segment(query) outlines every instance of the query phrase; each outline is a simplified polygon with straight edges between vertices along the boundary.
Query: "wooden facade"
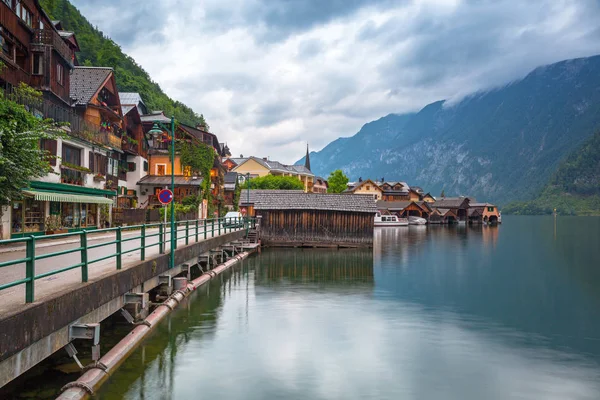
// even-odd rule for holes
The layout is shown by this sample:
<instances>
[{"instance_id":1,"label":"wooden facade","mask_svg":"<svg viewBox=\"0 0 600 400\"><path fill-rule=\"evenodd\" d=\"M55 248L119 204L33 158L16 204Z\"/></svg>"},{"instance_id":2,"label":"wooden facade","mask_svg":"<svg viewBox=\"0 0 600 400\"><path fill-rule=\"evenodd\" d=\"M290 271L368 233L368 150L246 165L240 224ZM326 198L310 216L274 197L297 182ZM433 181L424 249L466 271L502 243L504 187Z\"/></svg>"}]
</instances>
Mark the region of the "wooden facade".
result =
<instances>
[{"instance_id":1,"label":"wooden facade","mask_svg":"<svg viewBox=\"0 0 600 400\"><path fill-rule=\"evenodd\" d=\"M374 214L370 213L316 210L257 210L256 215L261 217L261 241L266 245L305 247L358 247L373 246Z\"/></svg>"},{"instance_id":2,"label":"wooden facade","mask_svg":"<svg viewBox=\"0 0 600 400\"><path fill-rule=\"evenodd\" d=\"M73 34L68 39L61 36L65 32L60 32L52 23L40 6L38 1L32 0L2 0L0 4L0 59L6 66L0 74L0 87L7 89L18 86L21 81L44 92L44 97L58 103L65 105L70 105L70 72L76 62L75 52L79 50Z\"/></svg>"}]
</instances>

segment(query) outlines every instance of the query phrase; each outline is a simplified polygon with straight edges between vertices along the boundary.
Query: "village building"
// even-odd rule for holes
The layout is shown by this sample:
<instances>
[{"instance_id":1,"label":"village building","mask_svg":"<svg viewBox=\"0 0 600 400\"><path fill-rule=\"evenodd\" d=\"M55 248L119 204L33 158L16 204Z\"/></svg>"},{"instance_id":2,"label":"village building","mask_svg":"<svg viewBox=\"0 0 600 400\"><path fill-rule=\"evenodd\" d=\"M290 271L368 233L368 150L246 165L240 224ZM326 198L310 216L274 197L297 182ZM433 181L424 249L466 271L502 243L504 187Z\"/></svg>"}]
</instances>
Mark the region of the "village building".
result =
<instances>
[{"instance_id":1,"label":"village building","mask_svg":"<svg viewBox=\"0 0 600 400\"><path fill-rule=\"evenodd\" d=\"M369 179L365 180L361 180L357 183L354 183L347 188L343 193L346 194L369 195L376 200L381 200L383 197L383 191L377 183Z\"/></svg>"},{"instance_id":2,"label":"village building","mask_svg":"<svg viewBox=\"0 0 600 400\"><path fill-rule=\"evenodd\" d=\"M233 210L238 205L234 202L236 201L235 194L238 189L239 185L238 174L235 172L226 172L224 176L224 193L225 205L229 208L227 209Z\"/></svg>"},{"instance_id":3,"label":"village building","mask_svg":"<svg viewBox=\"0 0 600 400\"><path fill-rule=\"evenodd\" d=\"M417 202L413 201L387 201L381 200L377 202L377 209L383 214L390 213L406 219L409 216L415 216L427 219L432 211L428 203L421 201Z\"/></svg>"},{"instance_id":4,"label":"village building","mask_svg":"<svg viewBox=\"0 0 600 400\"><path fill-rule=\"evenodd\" d=\"M468 219L468 213L470 198L466 197L456 197L452 198L446 197L437 200L434 204L434 207L438 209L442 214L446 214L448 212L441 212L444 210L451 210L452 214L456 216L456 220L460 222L466 222Z\"/></svg>"},{"instance_id":5,"label":"village building","mask_svg":"<svg viewBox=\"0 0 600 400\"><path fill-rule=\"evenodd\" d=\"M238 165L231 170L241 175L249 174L251 178L261 177L269 175L278 176L289 176L297 178L303 183L305 192L312 192L313 188L315 175L304 165L286 165L276 161L270 160L267 158L260 158L252 156L244 159Z\"/></svg>"},{"instance_id":6,"label":"village building","mask_svg":"<svg viewBox=\"0 0 600 400\"><path fill-rule=\"evenodd\" d=\"M470 203L468 213L470 223L478 224L481 223L489 223L494 224L499 222L500 213L497 206L489 203Z\"/></svg>"},{"instance_id":7,"label":"village building","mask_svg":"<svg viewBox=\"0 0 600 400\"><path fill-rule=\"evenodd\" d=\"M327 193L328 187L328 181L321 177L315 177L313 187L313 193Z\"/></svg>"},{"instance_id":8,"label":"village building","mask_svg":"<svg viewBox=\"0 0 600 400\"><path fill-rule=\"evenodd\" d=\"M261 243L268 246L323 247L368 247L373 245L374 217L377 211L375 200L371 196L340 194L324 194L306 193L295 191L282 191L277 193L259 192L254 194L253 203L254 212L260 220Z\"/></svg>"}]
</instances>

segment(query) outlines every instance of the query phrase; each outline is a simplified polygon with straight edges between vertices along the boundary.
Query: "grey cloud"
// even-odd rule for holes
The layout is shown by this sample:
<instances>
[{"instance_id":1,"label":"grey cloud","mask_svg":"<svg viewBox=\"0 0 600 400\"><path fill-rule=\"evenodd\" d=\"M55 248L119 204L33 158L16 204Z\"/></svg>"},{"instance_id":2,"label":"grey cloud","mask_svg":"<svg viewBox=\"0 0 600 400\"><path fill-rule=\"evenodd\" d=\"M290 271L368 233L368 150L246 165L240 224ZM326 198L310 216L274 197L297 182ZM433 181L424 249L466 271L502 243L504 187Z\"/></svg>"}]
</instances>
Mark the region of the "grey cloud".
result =
<instances>
[{"instance_id":1,"label":"grey cloud","mask_svg":"<svg viewBox=\"0 0 600 400\"><path fill-rule=\"evenodd\" d=\"M308 39L310 40L305 40L301 42L298 46L298 50L297 57L300 58L308 58L313 57L319 53L324 50L324 45L321 40L315 39Z\"/></svg>"}]
</instances>

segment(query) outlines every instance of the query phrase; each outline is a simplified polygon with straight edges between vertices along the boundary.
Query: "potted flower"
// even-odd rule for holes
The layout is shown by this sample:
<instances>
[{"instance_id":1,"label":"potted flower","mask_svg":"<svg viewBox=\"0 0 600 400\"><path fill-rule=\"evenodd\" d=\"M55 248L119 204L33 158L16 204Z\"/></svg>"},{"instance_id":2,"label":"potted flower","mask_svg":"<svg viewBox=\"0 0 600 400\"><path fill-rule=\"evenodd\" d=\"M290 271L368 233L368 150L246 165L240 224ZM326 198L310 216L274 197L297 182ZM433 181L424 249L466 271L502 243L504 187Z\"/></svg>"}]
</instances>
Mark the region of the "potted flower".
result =
<instances>
[{"instance_id":1,"label":"potted flower","mask_svg":"<svg viewBox=\"0 0 600 400\"><path fill-rule=\"evenodd\" d=\"M95 182L100 182L105 180L105 177L101 174L99 173L95 175L94 178L93 178Z\"/></svg>"},{"instance_id":2,"label":"potted flower","mask_svg":"<svg viewBox=\"0 0 600 400\"><path fill-rule=\"evenodd\" d=\"M68 233L68 230L63 228L60 215L51 215L46 218L45 223L45 233L48 235L64 233Z\"/></svg>"}]
</instances>

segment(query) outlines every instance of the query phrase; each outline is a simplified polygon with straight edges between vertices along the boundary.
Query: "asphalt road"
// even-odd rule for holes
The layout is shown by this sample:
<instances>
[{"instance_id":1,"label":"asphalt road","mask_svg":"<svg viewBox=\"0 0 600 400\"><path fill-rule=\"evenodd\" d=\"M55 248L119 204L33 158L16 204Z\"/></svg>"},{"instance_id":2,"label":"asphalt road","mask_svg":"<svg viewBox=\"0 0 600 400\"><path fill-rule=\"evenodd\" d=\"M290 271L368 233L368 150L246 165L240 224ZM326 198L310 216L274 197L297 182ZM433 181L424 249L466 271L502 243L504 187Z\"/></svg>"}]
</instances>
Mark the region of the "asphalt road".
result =
<instances>
[{"instance_id":1,"label":"asphalt road","mask_svg":"<svg viewBox=\"0 0 600 400\"><path fill-rule=\"evenodd\" d=\"M40 301L59 292L71 290L81 284L82 275L80 267L75 269L40 279L35 281L35 302ZM35 267L36 275L81 263L81 252L77 251L73 253L36 260ZM25 305L25 284L0 291L0 315L16 310ZM60 240L54 243L49 239L41 239L36 242L36 256L79 248L79 242ZM88 269L88 281L92 281L102 277L116 270L116 256L102 261L89 264ZM0 284L5 284L25 278L25 262L12 266L0 268ZM108 244L104 246L88 250L88 262L116 253L116 244ZM88 238L88 246L93 246L114 241L117 233L109 232L95 234L91 233ZM122 270L139 263L141 256L140 251L136 250L122 255ZM10 251L0 248L0 262L25 258L25 252L22 247L16 251ZM140 239L122 242L122 253L141 246ZM159 254L159 246L157 245L146 249L146 259ZM122 240L140 235L140 231L125 231L122 235ZM185 246L185 232L178 232L178 247ZM170 252L170 233L167 228L165 251ZM146 246L158 243L158 236L146 239ZM189 238L189 243L195 242L195 227L189 227L189 233L194 236ZM199 242L204 238L203 227L199 227ZM145 234L149 235L158 233L158 229L148 229ZM206 237L211 238L210 228ZM218 231L213 235L218 237ZM221 234L225 233L222 227Z\"/></svg>"}]
</instances>

